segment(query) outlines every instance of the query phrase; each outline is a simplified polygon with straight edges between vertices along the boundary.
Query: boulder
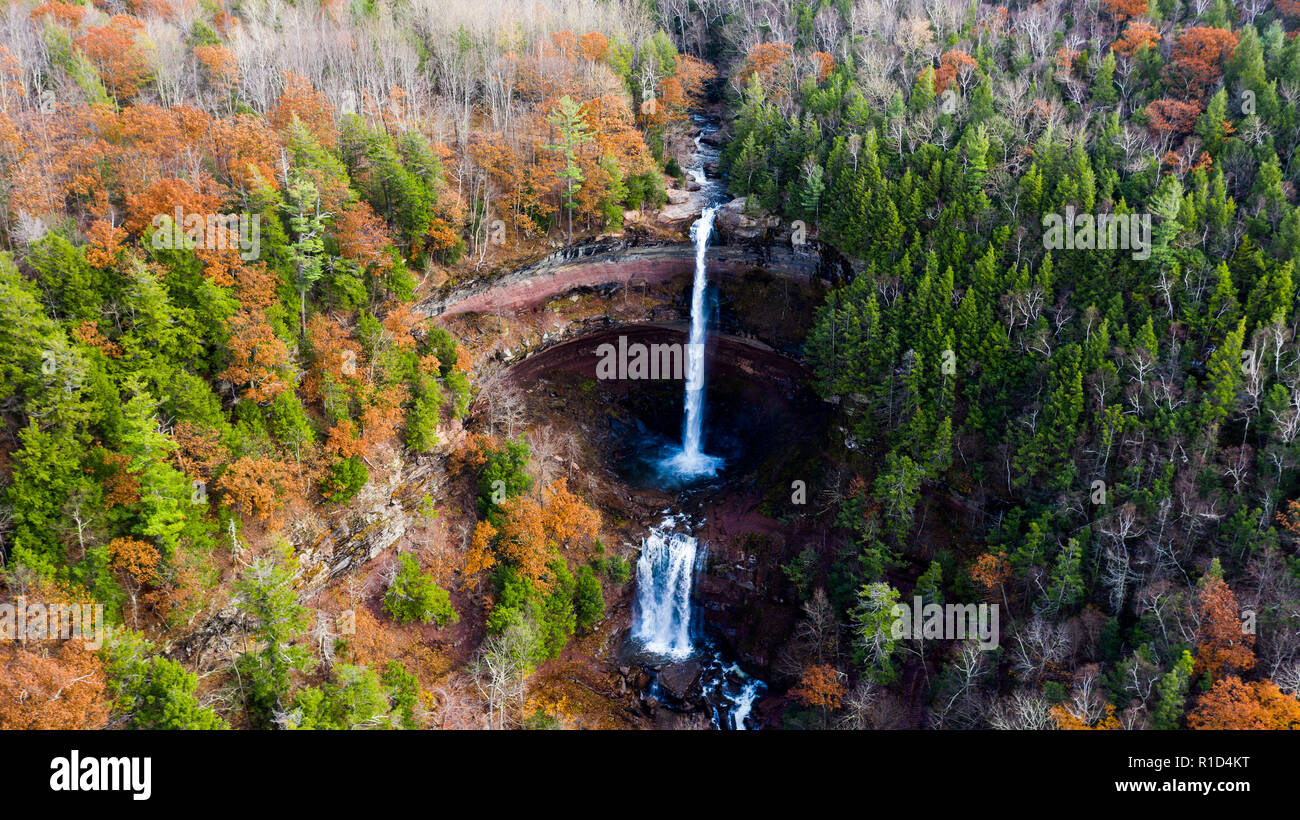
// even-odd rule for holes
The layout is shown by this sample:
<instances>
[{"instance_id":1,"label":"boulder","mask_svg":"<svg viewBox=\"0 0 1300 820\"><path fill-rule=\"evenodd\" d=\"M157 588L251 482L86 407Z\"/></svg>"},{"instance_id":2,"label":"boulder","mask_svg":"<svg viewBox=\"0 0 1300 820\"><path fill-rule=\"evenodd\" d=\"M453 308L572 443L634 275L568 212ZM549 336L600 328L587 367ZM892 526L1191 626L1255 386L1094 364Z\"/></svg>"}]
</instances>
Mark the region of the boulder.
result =
<instances>
[{"instance_id":1,"label":"boulder","mask_svg":"<svg viewBox=\"0 0 1300 820\"><path fill-rule=\"evenodd\" d=\"M694 659L667 665L658 671L658 681L667 693L677 700L682 701L686 700L692 689L699 681L701 670L700 664Z\"/></svg>"},{"instance_id":2,"label":"boulder","mask_svg":"<svg viewBox=\"0 0 1300 820\"><path fill-rule=\"evenodd\" d=\"M690 191L684 189L666 188L667 200L670 205L678 205L686 203L692 199Z\"/></svg>"},{"instance_id":3,"label":"boulder","mask_svg":"<svg viewBox=\"0 0 1300 820\"><path fill-rule=\"evenodd\" d=\"M691 220L692 221L699 216L701 205L693 200L685 203L664 206L659 212L657 219L658 223L667 224Z\"/></svg>"},{"instance_id":4,"label":"boulder","mask_svg":"<svg viewBox=\"0 0 1300 820\"><path fill-rule=\"evenodd\" d=\"M746 198L739 197L730 201L720 209L716 217L716 223L719 228L739 238L748 239L756 238L764 234L767 229L780 226L779 219L763 211L754 216L746 212Z\"/></svg>"},{"instance_id":5,"label":"boulder","mask_svg":"<svg viewBox=\"0 0 1300 820\"><path fill-rule=\"evenodd\" d=\"M708 134L703 135L700 139L700 143L714 147L722 147L726 142L726 138L721 129Z\"/></svg>"}]
</instances>

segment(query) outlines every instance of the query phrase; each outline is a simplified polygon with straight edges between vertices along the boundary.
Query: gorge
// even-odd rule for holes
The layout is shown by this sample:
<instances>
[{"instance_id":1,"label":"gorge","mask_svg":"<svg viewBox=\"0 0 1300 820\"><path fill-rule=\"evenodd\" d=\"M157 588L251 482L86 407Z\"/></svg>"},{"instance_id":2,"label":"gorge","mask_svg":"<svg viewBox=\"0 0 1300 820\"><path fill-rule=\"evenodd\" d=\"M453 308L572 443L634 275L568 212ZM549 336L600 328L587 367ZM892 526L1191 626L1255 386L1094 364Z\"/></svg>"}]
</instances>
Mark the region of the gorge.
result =
<instances>
[{"instance_id":1,"label":"gorge","mask_svg":"<svg viewBox=\"0 0 1300 820\"><path fill-rule=\"evenodd\" d=\"M614 516L642 523L622 530L637 550L634 593L616 609L624 625L608 660L616 669L644 669L648 675L624 674L638 688L638 710L705 716L716 729L764 726L757 704L770 689L764 678L774 661L771 639L785 640L798 614L797 601L783 601L784 578L779 567L802 548L800 525L778 520L799 513L782 490L796 478L813 481L816 455L801 450L802 442L816 442L826 416L796 355L812 309L837 271L837 259L823 260L816 249L759 243L716 228L718 183L704 174L707 123L693 142L699 150L689 172L701 184L700 215L691 227L691 245L633 245L588 253L568 248L549 269L500 277L501 285L429 306L464 337L484 322L482 310L496 301L493 357L503 369L484 388L485 392L516 386L531 396L546 394L536 414L555 422L553 407L564 406L566 419L604 455L601 507ZM597 369L600 347L679 345L687 351L686 379L601 379Z\"/></svg>"}]
</instances>

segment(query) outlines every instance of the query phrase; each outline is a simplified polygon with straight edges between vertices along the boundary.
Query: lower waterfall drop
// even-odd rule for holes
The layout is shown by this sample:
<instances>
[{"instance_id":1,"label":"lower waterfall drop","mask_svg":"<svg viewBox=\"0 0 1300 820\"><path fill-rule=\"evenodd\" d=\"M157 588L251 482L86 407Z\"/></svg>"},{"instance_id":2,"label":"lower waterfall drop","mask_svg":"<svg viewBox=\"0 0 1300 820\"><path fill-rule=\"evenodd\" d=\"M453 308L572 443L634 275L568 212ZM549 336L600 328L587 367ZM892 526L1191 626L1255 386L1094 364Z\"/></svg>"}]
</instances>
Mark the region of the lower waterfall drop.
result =
<instances>
[{"instance_id":1,"label":"lower waterfall drop","mask_svg":"<svg viewBox=\"0 0 1300 820\"><path fill-rule=\"evenodd\" d=\"M695 537L675 530L676 520L670 516L646 535L637 565L637 592L638 618L633 635L649 652L675 659L687 658L693 649L690 631L691 594L697 543Z\"/></svg>"}]
</instances>

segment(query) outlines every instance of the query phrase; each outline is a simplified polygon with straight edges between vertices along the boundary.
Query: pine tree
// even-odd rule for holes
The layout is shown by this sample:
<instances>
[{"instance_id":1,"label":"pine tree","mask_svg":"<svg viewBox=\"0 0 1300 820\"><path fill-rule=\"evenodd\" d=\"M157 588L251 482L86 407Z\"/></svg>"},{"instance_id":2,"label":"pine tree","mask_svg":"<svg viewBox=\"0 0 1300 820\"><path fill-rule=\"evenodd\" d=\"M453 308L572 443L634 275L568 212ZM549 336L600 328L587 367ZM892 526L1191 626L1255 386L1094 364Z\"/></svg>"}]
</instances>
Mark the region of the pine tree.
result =
<instances>
[{"instance_id":1,"label":"pine tree","mask_svg":"<svg viewBox=\"0 0 1300 820\"><path fill-rule=\"evenodd\" d=\"M934 69L927 65L918 75L913 85L908 102L908 107L913 113L917 113L929 110L934 104L936 97L934 85Z\"/></svg>"},{"instance_id":2,"label":"pine tree","mask_svg":"<svg viewBox=\"0 0 1300 820\"><path fill-rule=\"evenodd\" d=\"M293 242L290 248L290 256L294 269L295 285L300 297L300 335L306 335L306 296L323 274L324 232L324 221L332 215L323 211L317 188L308 178L300 176L291 183L286 194L284 208L288 213Z\"/></svg>"},{"instance_id":3,"label":"pine tree","mask_svg":"<svg viewBox=\"0 0 1300 820\"><path fill-rule=\"evenodd\" d=\"M1083 408L1082 375L1080 367L1081 351L1077 345L1069 345L1057 352L1052 358L1052 368L1048 384L1048 398L1044 406L1034 434L1021 448L1017 454L1017 463L1023 471L1016 483L1024 487L1040 481L1044 487L1058 489L1065 487L1072 481L1075 471L1070 452L1079 434L1078 424Z\"/></svg>"},{"instance_id":4,"label":"pine tree","mask_svg":"<svg viewBox=\"0 0 1300 820\"><path fill-rule=\"evenodd\" d=\"M270 728L288 700L291 670L306 670L314 664L306 648L293 643L310 624L310 612L298 603L295 585L297 565L293 556L283 553L264 558L258 558L246 567L235 587L237 609L250 621L252 634L261 648L244 652L236 662L247 707L255 726Z\"/></svg>"},{"instance_id":5,"label":"pine tree","mask_svg":"<svg viewBox=\"0 0 1300 820\"><path fill-rule=\"evenodd\" d=\"M1046 611L1053 616L1077 604L1084 596L1086 589L1081 570L1083 557L1083 549L1077 538L1070 538L1058 553L1051 573L1049 585L1045 595L1044 604Z\"/></svg>"},{"instance_id":6,"label":"pine tree","mask_svg":"<svg viewBox=\"0 0 1300 820\"><path fill-rule=\"evenodd\" d=\"M896 679L897 672L892 661L896 640L893 634L895 621L895 608L899 599L899 591L883 581L864 585L858 592L856 606L852 613L856 642L863 655L867 675L880 683L889 683Z\"/></svg>"},{"instance_id":7,"label":"pine tree","mask_svg":"<svg viewBox=\"0 0 1300 820\"><path fill-rule=\"evenodd\" d=\"M1156 686L1156 703L1152 711L1151 722L1151 729L1164 730L1177 729L1184 713L1184 706L1194 663L1191 653L1185 649L1171 670L1161 677Z\"/></svg>"},{"instance_id":8,"label":"pine tree","mask_svg":"<svg viewBox=\"0 0 1300 820\"><path fill-rule=\"evenodd\" d=\"M918 577L914 591L915 595L920 595L925 603L943 604L944 600L942 588L942 565L937 561L931 561L929 567Z\"/></svg>"},{"instance_id":9,"label":"pine tree","mask_svg":"<svg viewBox=\"0 0 1300 820\"><path fill-rule=\"evenodd\" d=\"M559 99L549 119L550 124L559 132L559 141L547 147L561 153L564 159L564 165L556 174L564 186L564 204L568 214L568 243L573 242L573 210L576 206L575 193L585 177L577 161L577 150L594 140L579 105L567 94Z\"/></svg>"},{"instance_id":10,"label":"pine tree","mask_svg":"<svg viewBox=\"0 0 1300 820\"><path fill-rule=\"evenodd\" d=\"M1220 88L1212 97L1207 105L1206 109L1197 120L1196 132L1201 138L1205 149L1213 156L1217 156L1223 144L1226 134L1225 126L1228 120L1227 99L1226 89Z\"/></svg>"},{"instance_id":11,"label":"pine tree","mask_svg":"<svg viewBox=\"0 0 1300 820\"><path fill-rule=\"evenodd\" d=\"M1090 97L1092 102L1101 107L1108 107L1114 105L1118 98L1118 94L1114 84L1114 76L1116 63L1113 51L1108 50L1097 69L1092 81Z\"/></svg>"},{"instance_id":12,"label":"pine tree","mask_svg":"<svg viewBox=\"0 0 1300 820\"><path fill-rule=\"evenodd\" d=\"M802 218L816 222L820 216L820 208L822 196L825 190L824 172L814 155L808 155L801 167L801 175L796 189L797 203L796 211Z\"/></svg>"},{"instance_id":13,"label":"pine tree","mask_svg":"<svg viewBox=\"0 0 1300 820\"><path fill-rule=\"evenodd\" d=\"M1228 333L1208 360L1199 421L1206 438L1205 447L1207 451L1213 443L1219 425L1237 403L1237 390L1242 380L1242 350L1245 327L1244 318L1238 324L1236 329Z\"/></svg>"}]
</instances>

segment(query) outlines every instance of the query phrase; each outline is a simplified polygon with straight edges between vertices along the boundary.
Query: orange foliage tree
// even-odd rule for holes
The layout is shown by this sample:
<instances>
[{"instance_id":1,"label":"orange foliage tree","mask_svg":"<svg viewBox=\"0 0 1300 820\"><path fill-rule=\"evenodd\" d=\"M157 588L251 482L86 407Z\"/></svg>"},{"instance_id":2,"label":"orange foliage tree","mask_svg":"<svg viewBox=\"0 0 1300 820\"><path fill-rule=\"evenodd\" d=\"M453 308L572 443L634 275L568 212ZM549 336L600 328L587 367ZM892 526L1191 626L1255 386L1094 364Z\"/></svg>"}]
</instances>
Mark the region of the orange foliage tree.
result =
<instances>
[{"instance_id":1,"label":"orange foliage tree","mask_svg":"<svg viewBox=\"0 0 1300 820\"><path fill-rule=\"evenodd\" d=\"M341 255L358 262L367 269L384 268L389 261L385 251L392 243L387 224L375 214L371 206L365 200L345 205L332 223L332 229L339 243Z\"/></svg>"},{"instance_id":2,"label":"orange foliage tree","mask_svg":"<svg viewBox=\"0 0 1300 820\"><path fill-rule=\"evenodd\" d=\"M360 345L339 321L324 313L318 313L309 320L307 327L307 339L312 352L311 365L302 383L309 396L326 402L326 410L334 413L335 409L328 404L338 398L331 394L331 385L361 386L362 352Z\"/></svg>"},{"instance_id":3,"label":"orange foliage tree","mask_svg":"<svg viewBox=\"0 0 1300 820\"><path fill-rule=\"evenodd\" d=\"M245 308L230 319L231 336L227 344L231 362L221 377L242 390L243 397L254 402L269 402L288 387L287 372L289 353L287 345L274 333L262 310Z\"/></svg>"},{"instance_id":4,"label":"orange foliage tree","mask_svg":"<svg viewBox=\"0 0 1300 820\"><path fill-rule=\"evenodd\" d=\"M608 39L598 32L588 32L580 37L578 43L578 49L583 58L593 62L603 61L608 53Z\"/></svg>"},{"instance_id":5,"label":"orange foliage tree","mask_svg":"<svg viewBox=\"0 0 1300 820\"><path fill-rule=\"evenodd\" d=\"M30 648L9 644L0 647L0 729L47 730L71 729L76 730L101 729L107 723L110 709L105 690L106 680L100 655L85 648L80 639L62 642L53 650L40 646Z\"/></svg>"},{"instance_id":6,"label":"orange foliage tree","mask_svg":"<svg viewBox=\"0 0 1300 820\"><path fill-rule=\"evenodd\" d=\"M1123 33L1111 46L1112 50L1123 56L1131 56L1143 47L1154 47L1159 43L1160 37L1154 26L1147 22L1134 20L1129 22Z\"/></svg>"},{"instance_id":7,"label":"orange foliage tree","mask_svg":"<svg viewBox=\"0 0 1300 820\"><path fill-rule=\"evenodd\" d=\"M145 586L154 584L157 579L157 571L160 557L156 547L152 544L136 539L127 537L114 539L107 545L110 565L115 571L127 575L137 583Z\"/></svg>"},{"instance_id":8,"label":"orange foliage tree","mask_svg":"<svg viewBox=\"0 0 1300 820\"><path fill-rule=\"evenodd\" d=\"M823 664L809 667L802 674L799 684L791 690L791 696L805 705L830 711L841 709L845 688L840 678L840 673L830 665Z\"/></svg>"},{"instance_id":9,"label":"orange foliage tree","mask_svg":"<svg viewBox=\"0 0 1300 820\"><path fill-rule=\"evenodd\" d=\"M1196 653L1196 670L1208 673L1212 679L1217 679L1223 670L1247 670L1255 665L1253 648L1254 636L1243 631L1239 607L1236 597L1222 578L1212 574L1205 577L1197 594L1196 608L1200 623Z\"/></svg>"},{"instance_id":10,"label":"orange foliage tree","mask_svg":"<svg viewBox=\"0 0 1300 820\"><path fill-rule=\"evenodd\" d=\"M941 57L939 67L935 70L933 80L935 94L942 94L954 80L960 80L959 85L964 86L974 71L978 66L978 62L964 51L955 49L944 53Z\"/></svg>"},{"instance_id":11,"label":"orange foliage tree","mask_svg":"<svg viewBox=\"0 0 1300 820\"><path fill-rule=\"evenodd\" d=\"M1178 39L1163 72L1163 79L1172 92L1184 98L1201 98L1221 78L1224 65L1231 56L1238 42L1238 34L1219 28L1199 26L1185 30Z\"/></svg>"},{"instance_id":12,"label":"orange foliage tree","mask_svg":"<svg viewBox=\"0 0 1300 820\"><path fill-rule=\"evenodd\" d=\"M35 21L43 17L48 17L71 31L77 29L87 10L87 6L55 1L43 4L34 9L30 14L30 18Z\"/></svg>"},{"instance_id":13,"label":"orange foliage tree","mask_svg":"<svg viewBox=\"0 0 1300 820\"><path fill-rule=\"evenodd\" d=\"M176 208L181 208L182 217L191 214L204 215L218 211L219 203L214 196L201 192L188 180L176 178L158 178L149 183L143 189L129 195L127 199L127 215L126 226L132 233L139 234L152 227L156 217L165 216L169 220L174 220ZM183 231L184 224L176 227Z\"/></svg>"},{"instance_id":14,"label":"orange foliage tree","mask_svg":"<svg viewBox=\"0 0 1300 820\"><path fill-rule=\"evenodd\" d=\"M268 118L278 131L286 132L296 118L307 128L321 145L332 148L337 144L334 123L334 110L323 94L317 91L305 77L286 71L284 75L285 86L280 96L268 114Z\"/></svg>"},{"instance_id":15,"label":"orange foliage tree","mask_svg":"<svg viewBox=\"0 0 1300 820\"><path fill-rule=\"evenodd\" d=\"M994 599L1001 595L1002 587L1012 577L1012 569L1004 551L995 553L984 553L977 557L970 567L969 572L972 579L984 590L986 597Z\"/></svg>"},{"instance_id":16,"label":"orange foliage tree","mask_svg":"<svg viewBox=\"0 0 1300 820\"><path fill-rule=\"evenodd\" d=\"M506 499L501 505L497 551L502 559L515 565L523 576L528 578L541 590L549 589L549 582L547 565L554 557L554 547L547 541L543 510L540 504L530 496L518 496Z\"/></svg>"},{"instance_id":17,"label":"orange foliage tree","mask_svg":"<svg viewBox=\"0 0 1300 820\"><path fill-rule=\"evenodd\" d=\"M149 61L139 42L144 26L143 22L129 15L119 14L110 18L108 25L89 28L85 34L77 40L77 44L98 70L104 85L110 93L120 100L126 100L135 97L147 79L150 69Z\"/></svg>"},{"instance_id":18,"label":"orange foliage tree","mask_svg":"<svg viewBox=\"0 0 1300 820\"><path fill-rule=\"evenodd\" d=\"M218 468L229 461L230 453L220 439L220 435L217 430L204 427L189 421L178 421L173 428L172 436L177 445L174 455L178 468L192 479L206 481L211 479Z\"/></svg>"},{"instance_id":19,"label":"orange foliage tree","mask_svg":"<svg viewBox=\"0 0 1300 820\"><path fill-rule=\"evenodd\" d=\"M1198 101L1187 102L1171 99L1161 99L1150 102L1144 110L1150 127L1156 132L1177 135L1187 134L1191 132L1203 108Z\"/></svg>"},{"instance_id":20,"label":"orange foliage tree","mask_svg":"<svg viewBox=\"0 0 1300 820\"><path fill-rule=\"evenodd\" d=\"M510 497L502 503L497 529L496 551L498 558L513 564L541 590L549 589L548 565L556 556L558 547L570 548L596 537L600 525L599 514L569 491L563 479L559 479L543 490L543 503L530 496ZM485 529L474 534L490 541L491 532ZM482 558L475 557L476 566L487 567Z\"/></svg>"},{"instance_id":21,"label":"orange foliage tree","mask_svg":"<svg viewBox=\"0 0 1300 820\"><path fill-rule=\"evenodd\" d=\"M550 538L559 546L566 549L594 539L599 534L600 514L568 489L566 480L562 478L553 482L543 490L544 519L543 523Z\"/></svg>"},{"instance_id":22,"label":"orange foliage tree","mask_svg":"<svg viewBox=\"0 0 1300 820\"><path fill-rule=\"evenodd\" d=\"M409 387L405 384L395 384L373 392L361 415L361 445L363 454L373 452L375 448L393 437L404 418L402 407L409 397Z\"/></svg>"},{"instance_id":23,"label":"orange foliage tree","mask_svg":"<svg viewBox=\"0 0 1300 820\"><path fill-rule=\"evenodd\" d=\"M212 164L217 170L217 176L227 186L232 197L245 198L252 192L261 189L278 190L276 166L280 156L280 138L271 125L259 117L248 114L241 114L212 122L208 147Z\"/></svg>"},{"instance_id":24,"label":"orange foliage tree","mask_svg":"<svg viewBox=\"0 0 1300 820\"><path fill-rule=\"evenodd\" d=\"M1113 704L1106 703L1102 715L1099 719L1092 723L1088 723L1085 718L1077 716L1072 710L1061 704L1053 705L1049 711L1059 729L1072 731L1085 730L1112 730L1120 728L1119 720L1115 715L1115 708Z\"/></svg>"},{"instance_id":25,"label":"orange foliage tree","mask_svg":"<svg viewBox=\"0 0 1300 820\"><path fill-rule=\"evenodd\" d=\"M1126 20L1146 13L1148 9L1148 0L1102 0L1102 6L1110 16L1118 22L1122 22Z\"/></svg>"},{"instance_id":26,"label":"orange foliage tree","mask_svg":"<svg viewBox=\"0 0 1300 820\"><path fill-rule=\"evenodd\" d=\"M785 42L769 42L754 44L747 53L745 66L741 77L747 81L750 74L759 73L761 79L778 71L784 62L791 58L794 52L793 46Z\"/></svg>"},{"instance_id":27,"label":"orange foliage tree","mask_svg":"<svg viewBox=\"0 0 1300 820\"><path fill-rule=\"evenodd\" d=\"M275 459L246 456L232 462L218 479L217 487L225 496L229 505L243 515L255 515L263 521L270 521L296 493L291 466Z\"/></svg>"},{"instance_id":28,"label":"orange foliage tree","mask_svg":"<svg viewBox=\"0 0 1300 820\"><path fill-rule=\"evenodd\" d=\"M1300 701L1295 696L1284 693L1269 680L1245 683L1235 676L1228 676L1218 681L1210 691L1201 697L1196 707L1188 716L1188 727L1197 730L1300 730Z\"/></svg>"},{"instance_id":29,"label":"orange foliage tree","mask_svg":"<svg viewBox=\"0 0 1300 820\"><path fill-rule=\"evenodd\" d=\"M835 60L832 54L822 51L816 51L809 55L809 59L815 67L817 82L823 83L835 68Z\"/></svg>"},{"instance_id":30,"label":"orange foliage tree","mask_svg":"<svg viewBox=\"0 0 1300 820\"><path fill-rule=\"evenodd\" d=\"M493 567L497 562L491 546L498 533L495 527L488 521L480 521L476 525L472 534L470 544L462 571L464 576L469 579L472 585L476 588L479 582L479 574Z\"/></svg>"},{"instance_id":31,"label":"orange foliage tree","mask_svg":"<svg viewBox=\"0 0 1300 820\"><path fill-rule=\"evenodd\" d=\"M194 48L194 55L202 66L208 83L215 93L227 98L235 90L239 76L237 60L228 48L220 45L202 45Z\"/></svg>"}]
</instances>

